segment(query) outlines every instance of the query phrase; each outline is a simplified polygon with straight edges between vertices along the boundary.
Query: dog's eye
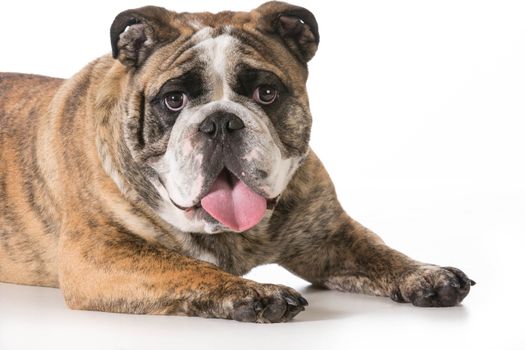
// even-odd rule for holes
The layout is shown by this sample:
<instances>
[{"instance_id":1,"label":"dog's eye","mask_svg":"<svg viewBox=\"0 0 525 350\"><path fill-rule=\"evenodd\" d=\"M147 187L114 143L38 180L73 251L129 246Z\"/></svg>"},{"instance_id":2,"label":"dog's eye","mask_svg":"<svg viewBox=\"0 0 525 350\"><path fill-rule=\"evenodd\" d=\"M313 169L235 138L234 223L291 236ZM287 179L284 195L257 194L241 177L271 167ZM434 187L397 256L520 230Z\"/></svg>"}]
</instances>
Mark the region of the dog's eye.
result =
<instances>
[{"instance_id":1,"label":"dog's eye","mask_svg":"<svg viewBox=\"0 0 525 350\"><path fill-rule=\"evenodd\" d=\"M181 110L186 106L188 100L187 95L181 92L172 92L167 94L166 94L164 98L164 103L165 105L170 111L177 112Z\"/></svg>"},{"instance_id":2,"label":"dog's eye","mask_svg":"<svg viewBox=\"0 0 525 350\"><path fill-rule=\"evenodd\" d=\"M272 103L277 99L278 95L278 91L274 88L270 86L266 85L262 85L258 87L254 91L253 95L253 99L258 103L265 105L271 104Z\"/></svg>"}]
</instances>

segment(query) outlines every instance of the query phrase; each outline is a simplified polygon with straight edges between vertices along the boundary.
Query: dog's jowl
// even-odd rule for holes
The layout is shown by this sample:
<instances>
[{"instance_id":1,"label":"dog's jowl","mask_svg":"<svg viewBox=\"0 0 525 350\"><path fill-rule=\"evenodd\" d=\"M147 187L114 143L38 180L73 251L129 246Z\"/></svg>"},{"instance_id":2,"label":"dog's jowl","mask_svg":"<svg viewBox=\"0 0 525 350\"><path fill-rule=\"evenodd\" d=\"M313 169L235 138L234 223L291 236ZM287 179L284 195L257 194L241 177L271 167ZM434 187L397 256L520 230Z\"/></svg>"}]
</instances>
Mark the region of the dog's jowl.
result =
<instances>
[{"instance_id":1,"label":"dog's jowl","mask_svg":"<svg viewBox=\"0 0 525 350\"><path fill-rule=\"evenodd\" d=\"M0 281L61 288L69 308L131 313L192 315L258 322L286 322L305 309L307 302L297 291L281 285L261 284L240 277L258 264L276 263L319 287L384 296L419 306L452 306L460 303L474 283L459 269L417 262L385 245L379 237L349 217L341 208L329 176L308 144L311 122L306 89L307 63L315 55L319 42L318 26L313 14L306 9L279 2L268 2L250 12L178 13L154 6L120 12L110 28L112 53L95 60L68 81L33 75L0 73Z\"/></svg>"}]
</instances>

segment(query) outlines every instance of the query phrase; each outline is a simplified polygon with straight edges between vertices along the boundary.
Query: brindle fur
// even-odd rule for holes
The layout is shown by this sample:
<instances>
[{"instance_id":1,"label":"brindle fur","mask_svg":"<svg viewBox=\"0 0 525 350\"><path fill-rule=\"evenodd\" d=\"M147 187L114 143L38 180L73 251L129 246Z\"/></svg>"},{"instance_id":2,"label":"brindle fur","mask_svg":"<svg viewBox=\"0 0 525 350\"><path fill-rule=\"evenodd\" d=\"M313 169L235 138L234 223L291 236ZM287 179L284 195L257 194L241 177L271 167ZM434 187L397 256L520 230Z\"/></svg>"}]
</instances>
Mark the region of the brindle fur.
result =
<instances>
[{"instance_id":1,"label":"brindle fur","mask_svg":"<svg viewBox=\"0 0 525 350\"><path fill-rule=\"evenodd\" d=\"M141 57L128 61L129 55L121 52L118 60L105 56L93 62L68 81L38 76L6 73L0 74L0 281L21 284L61 287L69 308L134 313L190 315L262 322L288 321L308 304L296 291L284 286L257 283L240 277L258 264L277 263L314 284L338 290L388 296L397 301L423 306L449 306L458 304L467 294L473 282L459 270L420 263L386 246L379 237L349 217L340 206L330 179L316 155L311 150L283 193L270 218L247 232L209 235L179 231L160 218L153 209L158 197L133 154L141 150L126 147L121 119L124 98L138 79L146 79L156 71L145 67L135 76L133 65ZM268 15L296 8L286 4L273 2L249 13L175 14L161 11L164 25L175 27L175 32L190 37L196 30L186 24L195 19L219 31L226 25L232 26L239 37L253 31L267 45L259 47L261 56L268 55L279 62L297 58L296 63L288 63L286 80L296 88L300 109L308 110L305 82L307 74L305 62L315 53L315 48L284 46L278 37L264 34L260 29ZM307 149L309 126L301 133L298 125L278 125L279 131L288 144ZM123 180L119 187L102 167L109 157L114 170ZM172 50L166 50L149 63L150 68L168 60ZM215 256L216 265L197 259L204 256ZM158 37L168 38L174 31L165 29Z\"/></svg>"}]
</instances>

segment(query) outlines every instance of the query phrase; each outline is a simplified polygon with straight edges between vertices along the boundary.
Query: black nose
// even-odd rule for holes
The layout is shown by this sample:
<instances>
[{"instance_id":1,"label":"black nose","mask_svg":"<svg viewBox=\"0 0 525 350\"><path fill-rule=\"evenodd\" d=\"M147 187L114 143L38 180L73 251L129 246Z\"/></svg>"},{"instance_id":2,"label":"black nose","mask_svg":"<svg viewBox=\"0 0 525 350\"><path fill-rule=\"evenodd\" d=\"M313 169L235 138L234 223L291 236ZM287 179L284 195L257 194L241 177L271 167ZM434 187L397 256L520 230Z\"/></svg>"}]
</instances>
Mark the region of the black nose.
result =
<instances>
[{"instance_id":1,"label":"black nose","mask_svg":"<svg viewBox=\"0 0 525 350\"><path fill-rule=\"evenodd\" d=\"M215 112L210 115L201 123L199 127L199 131L207 135L211 138L223 137L228 135L237 130L244 128L244 124L241 119L234 114L226 112L221 111Z\"/></svg>"}]
</instances>

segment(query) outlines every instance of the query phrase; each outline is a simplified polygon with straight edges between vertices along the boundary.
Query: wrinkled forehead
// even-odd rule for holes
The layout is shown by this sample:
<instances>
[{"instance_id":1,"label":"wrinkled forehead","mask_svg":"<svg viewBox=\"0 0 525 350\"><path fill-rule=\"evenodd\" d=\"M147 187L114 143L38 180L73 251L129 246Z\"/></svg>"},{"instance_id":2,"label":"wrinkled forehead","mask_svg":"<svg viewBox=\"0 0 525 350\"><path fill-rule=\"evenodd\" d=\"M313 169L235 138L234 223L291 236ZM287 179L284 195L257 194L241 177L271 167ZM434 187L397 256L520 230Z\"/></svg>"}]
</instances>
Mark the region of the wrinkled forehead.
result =
<instances>
[{"instance_id":1,"label":"wrinkled forehead","mask_svg":"<svg viewBox=\"0 0 525 350\"><path fill-rule=\"evenodd\" d=\"M262 35L255 35L230 25L215 27L204 26L195 21L191 25L195 28L193 33L168 44L158 49L148 60L144 68L144 76L149 77L146 82L147 88L153 91L159 88L162 83L174 77L180 76L191 71L196 71L210 83L226 84L233 81L240 68L244 67L271 72L284 82L291 83L306 80L301 71L294 72L293 68L285 63L290 61L289 53L277 44L273 40Z\"/></svg>"}]
</instances>

